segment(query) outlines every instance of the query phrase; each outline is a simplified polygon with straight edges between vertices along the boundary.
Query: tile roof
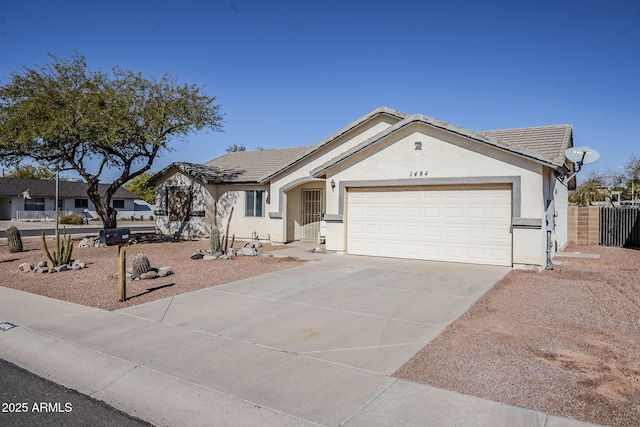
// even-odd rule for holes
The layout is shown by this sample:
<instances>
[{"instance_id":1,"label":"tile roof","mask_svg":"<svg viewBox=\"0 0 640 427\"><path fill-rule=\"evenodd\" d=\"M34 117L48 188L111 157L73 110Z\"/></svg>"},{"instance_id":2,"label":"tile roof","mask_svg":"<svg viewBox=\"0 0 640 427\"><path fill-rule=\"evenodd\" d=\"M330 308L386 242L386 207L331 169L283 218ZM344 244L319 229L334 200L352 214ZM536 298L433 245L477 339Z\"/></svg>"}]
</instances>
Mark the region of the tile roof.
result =
<instances>
[{"instance_id":1,"label":"tile roof","mask_svg":"<svg viewBox=\"0 0 640 427\"><path fill-rule=\"evenodd\" d=\"M27 188L31 197L55 197L55 180L44 180L16 178L3 178L0 178L0 196L20 196ZM88 197L87 192L87 184L84 182L69 181L59 180L59 197L64 198L80 197L83 198ZM122 187L120 187L114 194L113 198L132 199L136 199L140 197ZM99 189L101 193L105 192L109 184L99 184Z\"/></svg>"},{"instance_id":2,"label":"tile roof","mask_svg":"<svg viewBox=\"0 0 640 427\"><path fill-rule=\"evenodd\" d=\"M270 171L260 178L259 182L267 182L274 176L292 166L306 157L319 150L333 141L344 135L374 118L374 117L383 115L389 117L391 117L398 121L404 119L407 115L397 110L385 106L381 106L373 110L362 117L344 127L338 131L309 148L309 150L301 156L293 159L287 163L283 164L280 168Z\"/></svg>"},{"instance_id":3,"label":"tile roof","mask_svg":"<svg viewBox=\"0 0 640 427\"><path fill-rule=\"evenodd\" d=\"M478 132L477 133L510 145L514 147L521 147L538 153L548 160L554 163L563 163L565 158L564 151L572 146L572 127L569 125L555 125L553 126L547 126L498 130Z\"/></svg>"},{"instance_id":4,"label":"tile roof","mask_svg":"<svg viewBox=\"0 0 640 427\"><path fill-rule=\"evenodd\" d=\"M535 128L525 128L500 131L477 132L446 122L419 114L409 116L387 129L328 161L311 171L311 176L320 177L330 168L388 137L393 134L415 123L421 123L463 136L484 144L491 146L555 167L564 164L564 150L572 144L572 130L570 125L551 126Z\"/></svg>"},{"instance_id":5,"label":"tile roof","mask_svg":"<svg viewBox=\"0 0 640 427\"><path fill-rule=\"evenodd\" d=\"M305 146L307 147L299 147L275 149L251 151L244 151L229 153L205 163L203 166L212 167L222 171L237 171L242 173L230 181L239 182L256 182L264 176L292 161L301 157L313 147Z\"/></svg>"},{"instance_id":6,"label":"tile roof","mask_svg":"<svg viewBox=\"0 0 640 427\"><path fill-rule=\"evenodd\" d=\"M306 158L335 140L379 115L385 115L396 119L397 123L349 150L338 155L324 164L311 171L312 176L318 176L334 165L405 127L417 122L457 134L484 144L554 167L564 164L565 160L564 151L573 145L572 136L572 129L570 125L560 125L476 132L447 122L419 114L409 115L387 107L379 107L313 146L238 152L229 153L203 164L176 162L166 167L149 180L149 184L153 185L170 170L179 170L205 183L266 183L273 177Z\"/></svg>"},{"instance_id":7,"label":"tile roof","mask_svg":"<svg viewBox=\"0 0 640 427\"><path fill-rule=\"evenodd\" d=\"M234 183L255 183L263 176L301 156L312 147L294 147L290 148L232 152L202 164L182 162L175 162L169 165L148 180L149 185L154 185L164 175L171 170L178 170L202 182L209 184Z\"/></svg>"}]
</instances>

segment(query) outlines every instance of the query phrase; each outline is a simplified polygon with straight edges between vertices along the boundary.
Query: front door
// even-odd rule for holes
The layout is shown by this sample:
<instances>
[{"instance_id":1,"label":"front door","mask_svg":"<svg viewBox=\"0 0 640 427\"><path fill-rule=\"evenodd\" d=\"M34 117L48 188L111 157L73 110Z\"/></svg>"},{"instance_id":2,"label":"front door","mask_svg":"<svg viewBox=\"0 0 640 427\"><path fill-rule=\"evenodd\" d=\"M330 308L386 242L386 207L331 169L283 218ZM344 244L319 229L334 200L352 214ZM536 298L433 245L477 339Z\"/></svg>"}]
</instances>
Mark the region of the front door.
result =
<instances>
[{"instance_id":1,"label":"front door","mask_svg":"<svg viewBox=\"0 0 640 427\"><path fill-rule=\"evenodd\" d=\"M322 189L302 189L302 239L317 239L320 228L320 222L322 221L323 209Z\"/></svg>"}]
</instances>

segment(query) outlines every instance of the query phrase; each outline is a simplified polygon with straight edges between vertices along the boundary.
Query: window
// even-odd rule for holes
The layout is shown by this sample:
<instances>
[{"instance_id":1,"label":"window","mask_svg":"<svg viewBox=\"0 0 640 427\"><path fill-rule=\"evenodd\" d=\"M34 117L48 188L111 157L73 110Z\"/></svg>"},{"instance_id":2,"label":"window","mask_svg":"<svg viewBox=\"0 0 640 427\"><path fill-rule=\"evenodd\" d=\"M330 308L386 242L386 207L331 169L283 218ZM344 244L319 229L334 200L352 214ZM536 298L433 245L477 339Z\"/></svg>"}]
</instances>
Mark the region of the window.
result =
<instances>
[{"instance_id":1,"label":"window","mask_svg":"<svg viewBox=\"0 0 640 427\"><path fill-rule=\"evenodd\" d=\"M116 209L124 209L125 207L125 200L115 199L113 201L113 208Z\"/></svg>"},{"instance_id":2,"label":"window","mask_svg":"<svg viewBox=\"0 0 640 427\"><path fill-rule=\"evenodd\" d=\"M88 208L88 199L75 199L75 205L74 203L75 208Z\"/></svg>"},{"instance_id":3,"label":"window","mask_svg":"<svg viewBox=\"0 0 640 427\"><path fill-rule=\"evenodd\" d=\"M168 190L168 205L169 221L189 221L190 193L189 189L173 188Z\"/></svg>"},{"instance_id":4,"label":"window","mask_svg":"<svg viewBox=\"0 0 640 427\"><path fill-rule=\"evenodd\" d=\"M25 199L24 210L27 211L44 211L45 209L44 203L44 198L33 198L29 199Z\"/></svg>"},{"instance_id":5,"label":"window","mask_svg":"<svg viewBox=\"0 0 640 427\"><path fill-rule=\"evenodd\" d=\"M246 199L245 206L245 216L256 217L264 217L264 190L250 190L245 192Z\"/></svg>"}]
</instances>

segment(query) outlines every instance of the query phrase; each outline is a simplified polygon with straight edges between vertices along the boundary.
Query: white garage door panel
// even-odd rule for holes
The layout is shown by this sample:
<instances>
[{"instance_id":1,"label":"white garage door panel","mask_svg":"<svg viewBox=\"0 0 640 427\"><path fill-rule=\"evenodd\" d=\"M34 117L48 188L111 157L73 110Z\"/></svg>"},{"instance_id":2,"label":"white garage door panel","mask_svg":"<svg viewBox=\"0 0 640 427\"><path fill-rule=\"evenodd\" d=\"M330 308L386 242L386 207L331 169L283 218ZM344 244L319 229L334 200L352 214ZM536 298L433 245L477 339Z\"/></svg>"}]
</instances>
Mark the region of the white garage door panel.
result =
<instances>
[{"instance_id":1,"label":"white garage door panel","mask_svg":"<svg viewBox=\"0 0 640 427\"><path fill-rule=\"evenodd\" d=\"M470 187L458 187L419 189L352 189L348 192L347 223L347 251L351 254L447 261L510 266L512 249L511 227L511 189L506 186L493 186L488 188Z\"/></svg>"}]
</instances>

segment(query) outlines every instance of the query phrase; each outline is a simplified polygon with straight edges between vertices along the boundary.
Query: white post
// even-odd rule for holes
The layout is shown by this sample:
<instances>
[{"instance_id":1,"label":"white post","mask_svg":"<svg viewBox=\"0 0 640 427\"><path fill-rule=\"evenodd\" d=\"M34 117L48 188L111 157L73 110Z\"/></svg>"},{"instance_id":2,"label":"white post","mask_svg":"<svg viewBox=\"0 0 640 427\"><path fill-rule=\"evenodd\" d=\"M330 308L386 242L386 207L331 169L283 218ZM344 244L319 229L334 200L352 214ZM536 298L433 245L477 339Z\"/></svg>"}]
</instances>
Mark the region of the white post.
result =
<instances>
[{"instance_id":1,"label":"white post","mask_svg":"<svg viewBox=\"0 0 640 427\"><path fill-rule=\"evenodd\" d=\"M56 175L55 192L56 192L55 199L55 235L59 234L58 233L58 223L59 217L58 219L59 211L58 207L59 205L59 171L56 171Z\"/></svg>"}]
</instances>

